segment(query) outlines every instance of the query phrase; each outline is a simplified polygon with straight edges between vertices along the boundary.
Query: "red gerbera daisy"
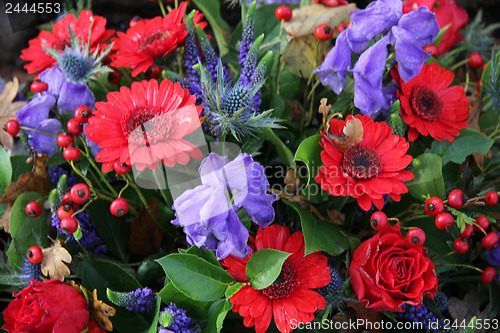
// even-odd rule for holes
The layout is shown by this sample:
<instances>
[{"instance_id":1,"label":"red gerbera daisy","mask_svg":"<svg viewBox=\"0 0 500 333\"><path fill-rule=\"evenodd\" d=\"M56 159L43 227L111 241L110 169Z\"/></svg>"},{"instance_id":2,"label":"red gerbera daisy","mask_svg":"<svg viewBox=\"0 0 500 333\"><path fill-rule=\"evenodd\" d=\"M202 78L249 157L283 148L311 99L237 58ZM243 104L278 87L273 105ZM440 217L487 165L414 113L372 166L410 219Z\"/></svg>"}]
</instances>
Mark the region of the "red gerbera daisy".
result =
<instances>
[{"instance_id":1,"label":"red gerbera daisy","mask_svg":"<svg viewBox=\"0 0 500 333\"><path fill-rule=\"evenodd\" d=\"M255 249L258 251L265 248L269 248L291 253L284 263L280 275L274 283L265 289L257 290L247 284L229 299L233 305L232 312L237 312L244 317L244 326L249 327L255 326L256 333L266 332L273 316L276 325L280 332L291 332L294 324L311 322L314 318L314 312L318 309L323 309L326 305L325 299L318 293L312 290L326 286L331 280L330 269L327 265L327 258L318 252L313 253L304 257L304 241L302 232L296 232L290 236L289 228L279 225L272 225L263 229L259 228L255 240ZM230 256L223 260L222 264L235 279L244 282L249 282L245 273L247 263L253 252L244 259Z\"/></svg>"},{"instance_id":2,"label":"red gerbera daisy","mask_svg":"<svg viewBox=\"0 0 500 333\"><path fill-rule=\"evenodd\" d=\"M114 30L105 29L106 23L106 19L100 16L94 15L90 11L84 10L79 14L78 21L73 14L69 14L64 17L55 23L51 32L47 31L41 31L37 37L29 41L29 47L23 50L20 58L29 62L24 67L30 74L41 71L52 66L56 61L43 49L42 45L55 50L60 53L64 50L66 46L70 46L71 38L68 26L70 26L76 37L88 42L89 30L92 26L91 34L90 51L94 52L99 46L101 50L106 50L106 46L102 43L114 34Z\"/></svg>"},{"instance_id":3,"label":"red gerbera daisy","mask_svg":"<svg viewBox=\"0 0 500 333\"><path fill-rule=\"evenodd\" d=\"M403 170L411 163L412 157L405 154L410 146L405 139L392 133L392 128L385 123L374 122L369 116L356 115L355 117L349 116L344 120L331 119L329 133L322 132L322 138L319 143L324 149L321 153L321 158L324 165L314 179L320 184L322 189L335 196L351 196L357 199L359 206L366 211L372 207L372 201L378 209L382 209L384 205L384 194L399 202L401 194L408 192L408 188L403 182L413 179L413 173ZM363 136L360 142L347 149L335 145L331 138L344 138L344 129L347 123L355 118L360 119L363 129Z\"/></svg>"},{"instance_id":4,"label":"red gerbera daisy","mask_svg":"<svg viewBox=\"0 0 500 333\"><path fill-rule=\"evenodd\" d=\"M454 136L459 135L459 130L467 127L468 123L466 121L469 115L469 101L465 94L465 89L461 86L450 86L454 78L454 74L435 63L430 64L425 64L419 74L407 83L400 79L396 70L390 71L393 77L400 87L397 95L401 102L401 106L400 111L403 121L409 125L408 140L413 142L420 134L425 136L429 135L439 141L445 140L454 141Z\"/></svg>"},{"instance_id":5,"label":"red gerbera daisy","mask_svg":"<svg viewBox=\"0 0 500 333\"><path fill-rule=\"evenodd\" d=\"M136 76L142 72L146 72L148 68L152 65L157 58L166 56L184 42L185 37L188 33L182 21L186 6L186 2L182 2L178 9L174 9L168 13L165 17L158 17L151 19L138 20L133 26L128 29L126 33L118 32L118 38L114 38L114 47L117 51L112 57L113 61L111 65L117 67L129 67L133 69L132 76ZM199 14L195 16L195 24L204 16ZM207 22L203 22L200 26L205 27Z\"/></svg>"},{"instance_id":6,"label":"red gerbera daisy","mask_svg":"<svg viewBox=\"0 0 500 333\"><path fill-rule=\"evenodd\" d=\"M149 81L133 82L131 88L121 87L120 92L110 92L107 96L107 102L97 102L92 116L89 120L85 130L89 139L97 143L102 150L96 155L96 161L103 163L103 172L109 171L116 160L127 165L135 165L138 170L142 171L146 168L155 169L161 160L167 167L172 167L177 163L185 166L191 158L201 159L202 155L201 151L192 143L182 138L200 127L199 113L203 107L195 105L196 97L189 94L188 89L183 89L178 82L174 84L168 80L163 80L159 86L157 81L153 79Z\"/></svg>"}]
</instances>

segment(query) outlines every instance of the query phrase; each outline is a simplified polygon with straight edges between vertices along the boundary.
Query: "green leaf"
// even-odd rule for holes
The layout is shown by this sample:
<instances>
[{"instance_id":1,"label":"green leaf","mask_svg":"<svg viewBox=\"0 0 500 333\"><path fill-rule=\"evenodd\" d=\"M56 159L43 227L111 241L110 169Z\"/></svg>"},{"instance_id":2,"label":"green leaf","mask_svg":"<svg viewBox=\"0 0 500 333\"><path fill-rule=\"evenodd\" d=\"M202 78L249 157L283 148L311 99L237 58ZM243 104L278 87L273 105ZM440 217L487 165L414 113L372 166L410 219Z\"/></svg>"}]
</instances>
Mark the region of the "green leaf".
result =
<instances>
[{"instance_id":1,"label":"green leaf","mask_svg":"<svg viewBox=\"0 0 500 333\"><path fill-rule=\"evenodd\" d=\"M215 254L211 251L207 249L202 249L194 245L188 249L185 253L194 255L200 258L205 260L214 265L220 267L222 267L218 260L216 259Z\"/></svg>"},{"instance_id":2,"label":"green leaf","mask_svg":"<svg viewBox=\"0 0 500 333\"><path fill-rule=\"evenodd\" d=\"M208 310L212 302L207 302L195 301L185 295L180 291L170 282L159 292L159 295L163 301L167 304L174 303L179 307L186 310L189 317L196 318L201 320L205 320L207 316Z\"/></svg>"},{"instance_id":3,"label":"green leaf","mask_svg":"<svg viewBox=\"0 0 500 333\"><path fill-rule=\"evenodd\" d=\"M434 40L433 43L433 45L437 47L440 43L446 31L450 28L451 24L451 23L445 26L446 27L441 28L438 34Z\"/></svg>"},{"instance_id":4,"label":"green leaf","mask_svg":"<svg viewBox=\"0 0 500 333\"><path fill-rule=\"evenodd\" d=\"M293 155L289 147L287 147L279 137L275 133L271 128L265 127L261 129L262 136L273 144L276 149L279 156L282 162L290 166L295 167L296 163L295 163Z\"/></svg>"},{"instance_id":5,"label":"green leaf","mask_svg":"<svg viewBox=\"0 0 500 333\"><path fill-rule=\"evenodd\" d=\"M441 160L439 155L427 153L421 155L414 159L413 164L414 166L412 170L415 178L406 184L411 195L418 200L425 201L425 196L432 196L443 197L445 192Z\"/></svg>"},{"instance_id":6,"label":"green leaf","mask_svg":"<svg viewBox=\"0 0 500 333\"><path fill-rule=\"evenodd\" d=\"M232 308L233 305L229 302L222 300L216 300L210 307L208 313L208 321L203 333L218 333L222 330L223 323L227 314Z\"/></svg>"},{"instance_id":7,"label":"green leaf","mask_svg":"<svg viewBox=\"0 0 500 333\"><path fill-rule=\"evenodd\" d=\"M321 151L324 149L320 146L319 141L322 135L318 134L310 137L301 142L295 154L294 159L296 161L300 161L304 162L308 170L308 180L306 186L302 191L302 195L305 199L314 203L319 203L328 199L328 193L322 190L320 185L313 181L315 175L319 172L319 168L323 165L321 158Z\"/></svg>"},{"instance_id":8,"label":"green leaf","mask_svg":"<svg viewBox=\"0 0 500 333\"><path fill-rule=\"evenodd\" d=\"M47 223L48 210L43 209L41 215L35 218L27 216L25 210L25 206L32 201L42 201L44 196L36 192L27 192L21 194L14 203L12 208L9 223L10 233L13 240L9 247L7 254L11 266L17 271L21 268L24 257L29 247L36 245L43 247L48 247L50 243L47 237L49 230Z\"/></svg>"},{"instance_id":9,"label":"green leaf","mask_svg":"<svg viewBox=\"0 0 500 333\"><path fill-rule=\"evenodd\" d=\"M298 204L285 200L281 200L286 204L296 210L301 220L302 227L302 231L304 235L305 249L305 255L307 255L317 251L324 251L335 257L351 247L349 237L353 237L351 235L341 228L333 224L318 220L313 214L306 209L302 209Z\"/></svg>"},{"instance_id":10,"label":"green leaf","mask_svg":"<svg viewBox=\"0 0 500 333\"><path fill-rule=\"evenodd\" d=\"M11 163L10 158L5 150L1 145L0 148L0 185L3 190L5 190L10 183L12 178L12 167Z\"/></svg>"},{"instance_id":11,"label":"green leaf","mask_svg":"<svg viewBox=\"0 0 500 333\"><path fill-rule=\"evenodd\" d=\"M225 293L226 300L227 300L239 291L244 285L244 283L239 282L232 285L229 285Z\"/></svg>"},{"instance_id":12,"label":"green leaf","mask_svg":"<svg viewBox=\"0 0 500 333\"><path fill-rule=\"evenodd\" d=\"M157 333L158 331L158 327L159 315L161 307L161 299L157 294L156 300L155 315L152 323L148 330L143 333Z\"/></svg>"},{"instance_id":13,"label":"green leaf","mask_svg":"<svg viewBox=\"0 0 500 333\"><path fill-rule=\"evenodd\" d=\"M273 249L263 249L254 253L247 263L246 270L246 275L254 289L260 290L270 286L278 277L281 271L283 263L291 254L291 253L280 251Z\"/></svg>"},{"instance_id":14,"label":"green leaf","mask_svg":"<svg viewBox=\"0 0 500 333\"><path fill-rule=\"evenodd\" d=\"M464 333L473 333L477 330L475 330L476 324L476 316L474 316L470 321L469 323L463 332Z\"/></svg>"},{"instance_id":15,"label":"green leaf","mask_svg":"<svg viewBox=\"0 0 500 333\"><path fill-rule=\"evenodd\" d=\"M224 36L230 28L227 22L221 17L220 12L220 4L218 0L193 0L193 2L201 11L205 16L211 27L218 45L219 51L220 56L222 57L227 54L228 50Z\"/></svg>"},{"instance_id":16,"label":"green leaf","mask_svg":"<svg viewBox=\"0 0 500 333\"><path fill-rule=\"evenodd\" d=\"M223 269L203 259L191 254L172 254L156 260L162 267L174 286L187 296L198 301L213 301L222 297L229 283L234 282L234 279Z\"/></svg>"},{"instance_id":17,"label":"green leaf","mask_svg":"<svg viewBox=\"0 0 500 333\"><path fill-rule=\"evenodd\" d=\"M450 162L461 164L471 154L475 152L486 154L494 143L494 141L480 132L469 128L462 129L459 136L454 138L454 142L444 141L433 141L431 151L442 156L442 164L443 166Z\"/></svg>"},{"instance_id":18,"label":"green leaf","mask_svg":"<svg viewBox=\"0 0 500 333\"><path fill-rule=\"evenodd\" d=\"M30 157L26 155L16 155L11 157L12 178L12 181L17 181L21 175L32 170L33 166L31 165L26 164L26 160Z\"/></svg>"}]
</instances>

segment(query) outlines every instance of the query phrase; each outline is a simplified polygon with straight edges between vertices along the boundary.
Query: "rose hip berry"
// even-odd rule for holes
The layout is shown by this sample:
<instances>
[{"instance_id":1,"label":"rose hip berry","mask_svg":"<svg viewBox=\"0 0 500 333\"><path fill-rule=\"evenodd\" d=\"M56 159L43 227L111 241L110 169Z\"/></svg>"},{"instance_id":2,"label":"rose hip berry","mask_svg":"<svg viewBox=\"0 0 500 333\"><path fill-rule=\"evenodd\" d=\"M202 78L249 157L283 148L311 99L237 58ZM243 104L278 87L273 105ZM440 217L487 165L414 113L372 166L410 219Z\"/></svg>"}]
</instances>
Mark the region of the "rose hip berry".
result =
<instances>
[{"instance_id":1,"label":"rose hip berry","mask_svg":"<svg viewBox=\"0 0 500 333\"><path fill-rule=\"evenodd\" d=\"M119 199L116 199L111 203L110 208L111 213L115 216L120 217L128 213L129 209L129 206L128 201L122 198L117 198Z\"/></svg>"},{"instance_id":2,"label":"rose hip berry","mask_svg":"<svg viewBox=\"0 0 500 333\"><path fill-rule=\"evenodd\" d=\"M425 212L430 216L436 216L440 214L444 211L444 206L443 202L440 198L436 197L431 197L426 201L425 206Z\"/></svg>"},{"instance_id":3,"label":"rose hip berry","mask_svg":"<svg viewBox=\"0 0 500 333\"><path fill-rule=\"evenodd\" d=\"M83 130L83 126L74 119L70 119L67 123L67 125L66 125L68 130L72 135L76 136L81 134Z\"/></svg>"},{"instance_id":4,"label":"rose hip berry","mask_svg":"<svg viewBox=\"0 0 500 333\"><path fill-rule=\"evenodd\" d=\"M495 191L491 191L487 193L485 197L485 203L490 206L495 206L498 202L499 198L497 192Z\"/></svg>"},{"instance_id":5,"label":"rose hip berry","mask_svg":"<svg viewBox=\"0 0 500 333\"><path fill-rule=\"evenodd\" d=\"M162 68L159 66L155 64L153 64L145 73L147 78L150 79L157 79L162 73Z\"/></svg>"},{"instance_id":6,"label":"rose hip berry","mask_svg":"<svg viewBox=\"0 0 500 333\"><path fill-rule=\"evenodd\" d=\"M120 72L116 69L114 69L113 72L109 73L108 78L108 82L111 84L117 85L119 84L121 80L121 76Z\"/></svg>"},{"instance_id":7,"label":"rose hip berry","mask_svg":"<svg viewBox=\"0 0 500 333\"><path fill-rule=\"evenodd\" d=\"M68 147L63 150L63 154L64 158L70 161L76 160L81 156L81 152L78 148L74 147Z\"/></svg>"},{"instance_id":8,"label":"rose hip berry","mask_svg":"<svg viewBox=\"0 0 500 333\"><path fill-rule=\"evenodd\" d=\"M73 201L78 204L81 204L88 200L90 196L90 190L88 186L84 183L80 183L73 186L70 191L71 196L72 200Z\"/></svg>"},{"instance_id":9,"label":"rose hip berry","mask_svg":"<svg viewBox=\"0 0 500 333\"><path fill-rule=\"evenodd\" d=\"M69 234L73 234L78 228L79 225L77 220L75 218L71 217L67 217L67 218L62 219L60 223L61 230L65 233Z\"/></svg>"},{"instance_id":10,"label":"rose hip berry","mask_svg":"<svg viewBox=\"0 0 500 333\"><path fill-rule=\"evenodd\" d=\"M370 219L370 223L373 228L378 231L384 229L387 224L388 219L386 215L386 214L381 211L377 211L372 214Z\"/></svg>"},{"instance_id":11,"label":"rose hip berry","mask_svg":"<svg viewBox=\"0 0 500 333\"><path fill-rule=\"evenodd\" d=\"M448 231L452 230L451 229L452 224L453 226L454 220L453 216L449 213L441 213L436 217L435 222L436 227L440 230Z\"/></svg>"},{"instance_id":12,"label":"rose hip berry","mask_svg":"<svg viewBox=\"0 0 500 333\"><path fill-rule=\"evenodd\" d=\"M469 249L469 245L467 242L460 238L456 238L453 244L454 250L458 253L462 254L468 251Z\"/></svg>"},{"instance_id":13,"label":"rose hip berry","mask_svg":"<svg viewBox=\"0 0 500 333\"><path fill-rule=\"evenodd\" d=\"M350 25L350 22L345 22L340 24L339 24L336 29L337 33L339 34L346 29L348 29Z\"/></svg>"},{"instance_id":14,"label":"rose hip berry","mask_svg":"<svg viewBox=\"0 0 500 333\"><path fill-rule=\"evenodd\" d=\"M491 232L482 238L481 243L484 248L488 249L493 248L498 244L499 238L498 234L494 232Z\"/></svg>"},{"instance_id":15,"label":"rose hip berry","mask_svg":"<svg viewBox=\"0 0 500 333\"><path fill-rule=\"evenodd\" d=\"M467 224L465 227L464 231L460 232L460 237L466 239L470 238L472 234L474 231L474 227L471 225Z\"/></svg>"},{"instance_id":16,"label":"rose hip berry","mask_svg":"<svg viewBox=\"0 0 500 333\"><path fill-rule=\"evenodd\" d=\"M77 107L74 114L74 118L79 124L83 124L87 123L89 118L91 117L92 113L91 109L88 106L84 105L80 105L82 106Z\"/></svg>"},{"instance_id":17,"label":"rose hip berry","mask_svg":"<svg viewBox=\"0 0 500 333\"><path fill-rule=\"evenodd\" d=\"M59 207L57 211L57 214L58 218L62 220L63 219L71 216L74 212L74 210L68 205L64 205L60 207Z\"/></svg>"},{"instance_id":18,"label":"rose hip berry","mask_svg":"<svg viewBox=\"0 0 500 333\"><path fill-rule=\"evenodd\" d=\"M438 52L438 51L437 47L431 44L426 46L422 49L426 52L432 52L431 56L436 57L436 56Z\"/></svg>"},{"instance_id":19,"label":"rose hip berry","mask_svg":"<svg viewBox=\"0 0 500 333\"><path fill-rule=\"evenodd\" d=\"M72 208L75 209L76 207L76 205L72 199L71 194L72 193L68 192L63 195L62 202L63 205L67 205Z\"/></svg>"},{"instance_id":20,"label":"rose hip berry","mask_svg":"<svg viewBox=\"0 0 500 333\"><path fill-rule=\"evenodd\" d=\"M30 217L36 217L40 216L42 212L42 208L41 204L35 201L31 201L33 202L29 202L25 207L25 210L26 214Z\"/></svg>"},{"instance_id":21,"label":"rose hip berry","mask_svg":"<svg viewBox=\"0 0 500 333\"><path fill-rule=\"evenodd\" d=\"M315 36L318 40L325 41L331 39L333 36L333 29L327 24L320 24L320 25L316 27L314 32Z\"/></svg>"},{"instance_id":22,"label":"rose hip berry","mask_svg":"<svg viewBox=\"0 0 500 333\"><path fill-rule=\"evenodd\" d=\"M131 170L131 166L128 166L130 165L120 163L119 160L116 160L113 165L115 172L122 175L127 173Z\"/></svg>"},{"instance_id":23,"label":"rose hip berry","mask_svg":"<svg viewBox=\"0 0 500 333\"><path fill-rule=\"evenodd\" d=\"M74 144L74 140L75 141L73 136L65 133L62 133L57 136L57 143L60 147L65 148L69 146L70 144Z\"/></svg>"},{"instance_id":24,"label":"rose hip berry","mask_svg":"<svg viewBox=\"0 0 500 333\"><path fill-rule=\"evenodd\" d=\"M475 230L480 231L480 229L487 230L489 226L489 222L490 223L487 217L485 216L479 216L476 218L476 222L477 226L474 226ZM479 229L478 226L481 227Z\"/></svg>"},{"instance_id":25,"label":"rose hip berry","mask_svg":"<svg viewBox=\"0 0 500 333\"><path fill-rule=\"evenodd\" d=\"M458 209L462 208L467 200L468 200L467 197L463 191L459 189L454 189L456 190L451 191L449 195L448 196L448 204L452 207L456 209Z\"/></svg>"},{"instance_id":26,"label":"rose hip berry","mask_svg":"<svg viewBox=\"0 0 500 333\"><path fill-rule=\"evenodd\" d=\"M276 18L280 21L282 20L286 21L290 21L292 18L293 13L291 8L287 6L283 5L283 6L278 7L275 12L275 14Z\"/></svg>"},{"instance_id":27,"label":"rose hip berry","mask_svg":"<svg viewBox=\"0 0 500 333\"><path fill-rule=\"evenodd\" d=\"M48 87L47 83L41 81L37 79L32 83L30 87L32 92L36 94L36 93L40 93L45 91L49 88Z\"/></svg>"},{"instance_id":28,"label":"rose hip berry","mask_svg":"<svg viewBox=\"0 0 500 333\"><path fill-rule=\"evenodd\" d=\"M425 233L422 229L418 228L411 228L413 229L409 230L406 236L407 240L414 244L422 246L425 243L426 237Z\"/></svg>"},{"instance_id":29,"label":"rose hip berry","mask_svg":"<svg viewBox=\"0 0 500 333\"><path fill-rule=\"evenodd\" d=\"M495 279L497 275L496 269L494 267L488 266L490 267L486 267L481 275L481 280L484 284L488 284L492 283Z\"/></svg>"},{"instance_id":30,"label":"rose hip berry","mask_svg":"<svg viewBox=\"0 0 500 333\"><path fill-rule=\"evenodd\" d=\"M469 66L470 67L474 69L480 68L483 63L483 58L480 53L474 52L470 54L469 54L468 58L468 62L467 62Z\"/></svg>"},{"instance_id":31,"label":"rose hip berry","mask_svg":"<svg viewBox=\"0 0 500 333\"><path fill-rule=\"evenodd\" d=\"M20 129L20 124L17 120L13 119L12 119L8 121L7 122L3 127L4 131L6 131L9 135L14 136L15 136L19 133Z\"/></svg>"},{"instance_id":32,"label":"rose hip berry","mask_svg":"<svg viewBox=\"0 0 500 333\"><path fill-rule=\"evenodd\" d=\"M27 253L27 257L30 262L34 264L38 264L42 262L43 258L43 253L42 249L38 246L32 246L28 249Z\"/></svg>"}]
</instances>

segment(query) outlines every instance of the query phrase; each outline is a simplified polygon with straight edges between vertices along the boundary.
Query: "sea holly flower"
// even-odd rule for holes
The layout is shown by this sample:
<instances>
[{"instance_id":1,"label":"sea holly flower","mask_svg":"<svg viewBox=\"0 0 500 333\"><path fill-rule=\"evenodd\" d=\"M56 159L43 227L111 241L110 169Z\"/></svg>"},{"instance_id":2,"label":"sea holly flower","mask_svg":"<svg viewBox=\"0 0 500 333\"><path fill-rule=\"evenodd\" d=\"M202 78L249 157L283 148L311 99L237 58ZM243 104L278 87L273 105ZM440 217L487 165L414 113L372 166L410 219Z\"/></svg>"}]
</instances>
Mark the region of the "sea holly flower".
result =
<instances>
[{"instance_id":1,"label":"sea holly flower","mask_svg":"<svg viewBox=\"0 0 500 333\"><path fill-rule=\"evenodd\" d=\"M321 184L321 188L334 196L351 196L356 199L360 207L366 211L370 210L373 204L379 209L384 208L384 194L398 202L402 194L408 192L408 188L403 182L413 179L413 174L405 169L411 162L413 158L409 155L405 155L409 147L405 139L393 134L390 126L382 122L374 122L372 118L358 115L354 117L350 115L344 120L331 119L329 132L322 132L320 144L324 149L321 153L321 158L324 164L315 178L316 183ZM363 128L363 136L361 141L347 148L336 145L331 138L342 138L347 123L355 118L359 120Z\"/></svg>"},{"instance_id":2,"label":"sea holly flower","mask_svg":"<svg viewBox=\"0 0 500 333\"><path fill-rule=\"evenodd\" d=\"M398 72L394 70L391 72L395 81L401 87L397 94L401 102L401 106L400 111L403 121L409 125L408 140L412 141L416 140L419 135L430 136L439 141L446 140L453 142L455 136L459 136L459 130L468 127L467 119L469 116L469 101L465 94L465 89L461 86L450 86L454 78L454 74L435 63L430 64L425 64L420 73L414 78L406 83L398 77Z\"/></svg>"},{"instance_id":3,"label":"sea holly flower","mask_svg":"<svg viewBox=\"0 0 500 333\"><path fill-rule=\"evenodd\" d=\"M106 48L104 42L114 34L114 30L106 29L106 19L97 15L93 15L89 10L82 10L79 15L77 20L73 14L68 14L53 25L52 32L46 31L41 31L37 37L29 41L29 47L23 50L20 58L29 62L25 67L29 73L33 73L41 71L54 65L58 61L46 52L45 47L54 50L58 53L62 53L67 46L71 45L70 29L74 32L75 36L79 39L87 40L90 34L90 52L95 52L98 48L102 50Z\"/></svg>"},{"instance_id":4,"label":"sea holly flower","mask_svg":"<svg viewBox=\"0 0 500 333\"><path fill-rule=\"evenodd\" d=\"M298 231L291 235L287 226L272 225L264 229L258 229L254 244L254 251L244 258L239 258L232 255L223 260L222 264L235 279L246 284L237 293L230 297L230 301L233 305L232 311L238 313L245 318L243 324L247 327L255 326L256 333L262 333L266 332L273 318L278 330L283 333L291 332L296 324L312 322L316 310L325 308L326 304L325 298L312 289L322 288L331 282L330 269L327 264L327 258L318 251L304 256L305 247L303 233ZM265 289L257 290L251 286L245 272L248 261L255 252L268 248L286 252L291 254L284 262L280 275L276 281Z\"/></svg>"},{"instance_id":5,"label":"sea holly flower","mask_svg":"<svg viewBox=\"0 0 500 333\"><path fill-rule=\"evenodd\" d=\"M236 212L242 207L255 223L264 228L274 220L274 211L272 204L276 199L275 195L268 194L269 184L264 172L264 168L253 160L249 154L241 154L231 161L226 157L212 153L202 161L199 170L202 184L192 189L187 190L174 201L173 208L176 212L176 218L172 223L183 227L189 244L207 248L215 252L218 259L224 258L231 254L240 257L244 257L252 250L246 245L249 235L248 231L240 221Z\"/></svg>"}]
</instances>

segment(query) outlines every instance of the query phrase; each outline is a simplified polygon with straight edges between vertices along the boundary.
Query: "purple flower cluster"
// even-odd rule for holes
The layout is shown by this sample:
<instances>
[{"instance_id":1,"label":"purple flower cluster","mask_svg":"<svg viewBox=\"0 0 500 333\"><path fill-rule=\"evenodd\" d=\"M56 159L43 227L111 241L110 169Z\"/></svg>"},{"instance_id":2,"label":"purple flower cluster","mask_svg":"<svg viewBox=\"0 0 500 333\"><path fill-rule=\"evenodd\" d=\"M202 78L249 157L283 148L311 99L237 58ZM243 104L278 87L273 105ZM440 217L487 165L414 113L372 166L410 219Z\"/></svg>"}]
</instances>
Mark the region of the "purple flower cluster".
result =
<instances>
[{"instance_id":1,"label":"purple flower cluster","mask_svg":"<svg viewBox=\"0 0 500 333\"><path fill-rule=\"evenodd\" d=\"M67 177L66 184L69 188L70 187L74 186L77 182L77 180L75 176L70 176L68 171L59 166L55 166L48 171L49 179L52 184L57 185L57 184L59 180L62 175L66 175Z\"/></svg>"},{"instance_id":2,"label":"purple flower cluster","mask_svg":"<svg viewBox=\"0 0 500 333\"><path fill-rule=\"evenodd\" d=\"M440 328L444 326L444 322L442 318L440 319L431 311L427 307L424 303L421 307L416 307L403 304L403 309L405 309L405 312L398 312L399 319L400 318L419 323L422 323L425 330L429 332L445 332ZM432 327L436 324L434 323L438 323L437 327Z\"/></svg>"},{"instance_id":3,"label":"purple flower cluster","mask_svg":"<svg viewBox=\"0 0 500 333\"><path fill-rule=\"evenodd\" d=\"M143 312L147 311L151 311L156 300L155 294L150 288L147 287L143 288L139 288L134 291L132 291L126 295L127 302L126 309L129 311Z\"/></svg>"},{"instance_id":4,"label":"purple flower cluster","mask_svg":"<svg viewBox=\"0 0 500 333\"><path fill-rule=\"evenodd\" d=\"M500 267L500 247L496 247L498 248L487 249L486 252L486 258L490 265L497 267ZM497 234L500 236L500 233Z\"/></svg>"},{"instance_id":5,"label":"purple flower cluster","mask_svg":"<svg viewBox=\"0 0 500 333\"><path fill-rule=\"evenodd\" d=\"M176 212L176 218L172 223L183 227L189 244L207 248L215 252L218 259L222 259L231 254L240 257L245 257L252 250L246 245L250 233L241 222L236 212L242 207L251 218L253 222L264 228L274 220L274 210L272 203L276 200L276 196L268 194L269 184L264 172L264 168L253 160L249 154L241 154L230 162L227 157L212 153L203 160L199 169L202 184L192 189L187 190L174 201L173 208Z\"/></svg>"},{"instance_id":6,"label":"purple flower cluster","mask_svg":"<svg viewBox=\"0 0 500 333\"><path fill-rule=\"evenodd\" d=\"M340 33L333 48L327 55L320 68L315 71L323 85L328 85L338 95L345 87L347 71L352 71L354 78L354 105L360 109L363 114L368 115L374 118L382 111L388 110L395 98L395 90L393 86L383 87L382 83L388 52L388 45L393 46L399 74L403 81L407 82L417 75L430 54L424 51L423 47L432 43L439 32L439 27L434 13L424 7L403 15L401 0L380 0L370 3L365 10L359 10L351 13L351 26ZM360 55L356 63L352 67L351 60L352 52ZM371 45L376 38L382 35L380 39Z\"/></svg>"},{"instance_id":7,"label":"purple flower cluster","mask_svg":"<svg viewBox=\"0 0 500 333\"><path fill-rule=\"evenodd\" d=\"M59 113L68 112L73 115L75 109L81 105L86 105L92 108L95 101L93 94L84 83L75 83L68 81L62 71L56 66L44 71L39 75L39 79L48 84L48 90L38 94L27 104L17 112L17 118L21 126L33 129L34 130L23 130L28 136L33 149L36 149L38 153L45 153L50 156L59 150L55 136L60 133L62 126L60 121L54 118L49 118L50 109L57 103L57 108Z\"/></svg>"},{"instance_id":8,"label":"purple flower cluster","mask_svg":"<svg viewBox=\"0 0 500 333\"><path fill-rule=\"evenodd\" d=\"M158 329L158 333L194 333L200 330L199 326L197 326L194 320L186 315L186 310L178 308L175 304L171 304L162 311L159 316L159 322L161 326Z\"/></svg>"}]
</instances>

